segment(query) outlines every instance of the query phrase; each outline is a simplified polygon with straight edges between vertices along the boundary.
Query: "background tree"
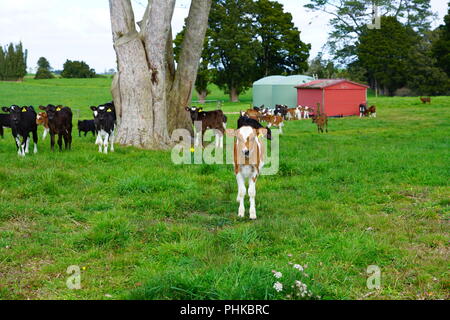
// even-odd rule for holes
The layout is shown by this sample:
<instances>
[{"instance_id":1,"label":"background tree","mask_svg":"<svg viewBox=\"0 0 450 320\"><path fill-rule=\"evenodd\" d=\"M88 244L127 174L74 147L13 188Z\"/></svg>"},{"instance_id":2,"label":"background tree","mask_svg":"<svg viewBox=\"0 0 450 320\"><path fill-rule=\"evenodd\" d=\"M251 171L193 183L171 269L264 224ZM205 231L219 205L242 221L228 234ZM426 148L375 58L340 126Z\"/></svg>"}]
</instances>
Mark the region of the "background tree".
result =
<instances>
[{"instance_id":1,"label":"background tree","mask_svg":"<svg viewBox=\"0 0 450 320\"><path fill-rule=\"evenodd\" d=\"M195 82L211 5L211 0L192 0L188 17L186 21L186 29L177 66L175 66L171 22L175 4L175 0L160 1L149 1L143 18L139 25L140 31L137 30L134 14L130 0L109 0L113 38L118 64L118 71L113 80L112 92L119 119L118 141L123 145L131 145L144 148L159 149L167 149L172 143L170 137L172 131L178 128L192 129L190 116L184 109L191 101L193 86Z\"/></svg>"},{"instance_id":2,"label":"background tree","mask_svg":"<svg viewBox=\"0 0 450 320\"><path fill-rule=\"evenodd\" d=\"M433 43L432 50L432 54L437 61L437 65L450 77L450 1L447 6L449 6L448 13L444 18L444 25L442 25L437 29L438 39Z\"/></svg>"},{"instance_id":3,"label":"background tree","mask_svg":"<svg viewBox=\"0 0 450 320\"><path fill-rule=\"evenodd\" d=\"M450 83L447 75L440 67L439 69L437 61L432 54L432 46L433 32L429 32L419 39L415 45L409 50L409 60L406 86L416 95L425 95L429 96L438 95L444 95L449 93Z\"/></svg>"},{"instance_id":4,"label":"background tree","mask_svg":"<svg viewBox=\"0 0 450 320\"><path fill-rule=\"evenodd\" d=\"M83 61L74 61L68 60L64 63L63 68L61 75L64 78L92 78L96 77L96 73L95 70L90 68L88 64Z\"/></svg>"},{"instance_id":5,"label":"background tree","mask_svg":"<svg viewBox=\"0 0 450 320\"><path fill-rule=\"evenodd\" d=\"M0 80L13 81L21 81L25 77L27 70L27 50L24 50L22 43L15 45L11 43L6 47L4 49L0 47Z\"/></svg>"},{"instance_id":6,"label":"background tree","mask_svg":"<svg viewBox=\"0 0 450 320\"><path fill-rule=\"evenodd\" d=\"M356 59L356 46L358 38L365 32L367 24L373 23L373 9L375 4L379 7L378 13L382 16L394 16L399 22L421 34L430 29L431 19L435 16L431 11L430 0L360 0L356 1L340 0L310 0L304 7L314 10L324 12L332 16L330 23L333 29L330 34L328 48L341 63L346 64L350 63Z\"/></svg>"},{"instance_id":7,"label":"background tree","mask_svg":"<svg viewBox=\"0 0 450 320\"><path fill-rule=\"evenodd\" d=\"M406 83L408 74L410 59L409 52L418 40L418 37L410 27L404 26L394 17L381 17L382 28L370 30L366 28L359 38L356 51L360 65L367 70L367 77L373 88L380 89L383 94L393 95L397 89L403 87Z\"/></svg>"},{"instance_id":8,"label":"background tree","mask_svg":"<svg viewBox=\"0 0 450 320\"><path fill-rule=\"evenodd\" d=\"M37 63L38 67L35 77L35 79L52 79L55 77L54 76L51 72L51 67L49 61L44 57L40 57Z\"/></svg>"},{"instance_id":9,"label":"background tree","mask_svg":"<svg viewBox=\"0 0 450 320\"><path fill-rule=\"evenodd\" d=\"M300 39L300 31L295 27L290 13L284 12L283 5L278 2L267 0L259 0L254 2L252 13L254 17L253 31L257 32L253 36L260 41L260 48L256 52L257 66L256 71L255 80L265 76L281 74L289 75L296 74L306 71L308 67L307 59L309 58L310 45L303 43Z\"/></svg>"},{"instance_id":10,"label":"background tree","mask_svg":"<svg viewBox=\"0 0 450 320\"><path fill-rule=\"evenodd\" d=\"M249 88L254 80L254 76L257 65L256 64L255 54L258 49L258 45L254 35L256 34L252 16L249 14L252 10L253 1L247 0L218 0L213 3L209 20L209 26L211 34L211 39L209 42L209 49L212 53L211 58L211 64L215 67L214 83L226 93L229 93L231 102L238 102L240 94Z\"/></svg>"}]
</instances>

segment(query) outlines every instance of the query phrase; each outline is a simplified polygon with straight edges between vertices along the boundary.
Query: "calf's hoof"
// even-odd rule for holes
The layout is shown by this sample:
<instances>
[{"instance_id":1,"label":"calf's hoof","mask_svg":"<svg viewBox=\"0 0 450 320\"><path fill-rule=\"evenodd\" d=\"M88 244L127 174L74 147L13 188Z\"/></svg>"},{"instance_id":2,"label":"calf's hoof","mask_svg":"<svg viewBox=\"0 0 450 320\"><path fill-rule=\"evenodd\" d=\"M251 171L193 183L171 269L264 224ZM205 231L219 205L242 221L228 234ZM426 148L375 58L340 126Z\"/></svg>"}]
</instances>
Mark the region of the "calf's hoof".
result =
<instances>
[{"instance_id":1,"label":"calf's hoof","mask_svg":"<svg viewBox=\"0 0 450 320\"><path fill-rule=\"evenodd\" d=\"M250 210L250 219L252 220L256 220L257 218L256 214L256 210L253 208L251 209Z\"/></svg>"}]
</instances>

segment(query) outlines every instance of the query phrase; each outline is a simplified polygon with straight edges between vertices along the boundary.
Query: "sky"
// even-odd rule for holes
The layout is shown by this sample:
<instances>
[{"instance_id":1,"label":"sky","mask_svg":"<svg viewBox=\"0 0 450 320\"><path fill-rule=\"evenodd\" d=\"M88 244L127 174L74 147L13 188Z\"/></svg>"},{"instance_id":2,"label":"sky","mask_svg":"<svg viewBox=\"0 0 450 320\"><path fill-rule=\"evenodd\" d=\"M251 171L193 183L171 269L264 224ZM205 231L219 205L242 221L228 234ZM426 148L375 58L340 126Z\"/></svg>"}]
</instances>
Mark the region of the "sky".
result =
<instances>
[{"instance_id":1,"label":"sky","mask_svg":"<svg viewBox=\"0 0 450 320\"><path fill-rule=\"evenodd\" d=\"M28 67L35 67L40 56L46 57L54 69L62 69L62 65L67 59L74 60L82 60L86 62L99 73L112 68L116 68L116 59L113 47L109 11L109 5L107 0L0 0L0 45L4 46L9 43L22 41L24 47L29 50ZM328 22L330 17L324 13L308 12L303 6L308 0L278 0L284 5L284 9L292 14L295 26L301 31L301 41L312 44L311 57L315 57L326 43L330 29ZM178 0L172 21L174 36L180 31L189 12L190 0ZM433 25L435 27L443 23L443 18L447 11L447 0L431 0L432 10L438 14L438 18ZM146 0L132 0L137 22L144 14Z\"/></svg>"}]
</instances>

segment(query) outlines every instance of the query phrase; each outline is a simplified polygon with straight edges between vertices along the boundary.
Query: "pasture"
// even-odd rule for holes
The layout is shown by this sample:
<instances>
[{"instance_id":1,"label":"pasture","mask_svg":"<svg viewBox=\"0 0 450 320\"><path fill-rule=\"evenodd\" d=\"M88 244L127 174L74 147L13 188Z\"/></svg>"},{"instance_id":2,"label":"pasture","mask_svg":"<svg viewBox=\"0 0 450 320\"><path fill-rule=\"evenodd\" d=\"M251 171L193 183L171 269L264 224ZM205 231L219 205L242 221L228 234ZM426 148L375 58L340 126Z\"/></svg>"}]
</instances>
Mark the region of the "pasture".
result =
<instances>
[{"instance_id":1,"label":"pasture","mask_svg":"<svg viewBox=\"0 0 450 320\"><path fill-rule=\"evenodd\" d=\"M423 105L418 98L369 98L369 103L378 106L377 119L357 118L330 119L328 134L317 134L317 128L308 120L287 122L280 140L280 171L276 176L262 176L257 183L257 221L237 218L236 184L232 166L187 165L175 166L170 159L170 152L146 151L117 146L114 154L100 155L91 134L79 139L75 121L92 117L88 107L110 101L110 79L76 80L57 79L37 81L28 79L23 83L0 83L0 106L18 105L63 104L74 109L73 151L50 153L50 141L40 142L38 154L19 159L9 128L5 130L5 139L0 139L0 299L290 299L290 285L297 279L307 284L315 298L330 299L449 299L449 177L450 97L434 97L431 105ZM71 264L81 267L81 290L70 290L66 287L67 269ZM381 290L367 289L367 269L368 265L377 265L381 270ZM251 93L247 93L239 104L224 103L224 112L245 110L251 102ZM272 270L283 272L284 291L276 292L273 287L275 280ZM308 265L303 276L288 263ZM215 88L209 99L228 99ZM229 116L229 127L236 127L237 116Z\"/></svg>"}]
</instances>

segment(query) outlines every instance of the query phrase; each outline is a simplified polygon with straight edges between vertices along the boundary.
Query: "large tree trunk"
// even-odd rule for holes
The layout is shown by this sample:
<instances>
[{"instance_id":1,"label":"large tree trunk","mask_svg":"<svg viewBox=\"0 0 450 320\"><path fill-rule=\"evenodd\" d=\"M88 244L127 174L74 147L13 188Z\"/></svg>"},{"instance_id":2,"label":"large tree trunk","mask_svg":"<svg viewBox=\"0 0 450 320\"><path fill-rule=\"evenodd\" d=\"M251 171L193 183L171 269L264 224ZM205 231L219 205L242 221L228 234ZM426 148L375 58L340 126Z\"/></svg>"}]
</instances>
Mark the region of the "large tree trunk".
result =
<instances>
[{"instance_id":1,"label":"large tree trunk","mask_svg":"<svg viewBox=\"0 0 450 320\"><path fill-rule=\"evenodd\" d=\"M114 45L116 51L118 64L118 72L113 82L112 93L118 112L119 119L118 142L123 145L128 145L152 149L166 149L171 146L170 135L174 129L181 128L192 129L190 119L184 109L190 103L193 84L196 80L198 65L203 47L203 42L206 31L208 17L211 5L211 0L193 0L187 23L186 34L183 44L180 62L177 71L174 63L171 24L175 0L151 0L143 18L140 23L141 31L137 33L134 15L130 0L110 0L111 19Z\"/></svg>"},{"instance_id":2,"label":"large tree trunk","mask_svg":"<svg viewBox=\"0 0 450 320\"><path fill-rule=\"evenodd\" d=\"M197 91L197 93L200 105L201 104L205 104L208 93L208 91L206 90L202 90L201 92Z\"/></svg>"},{"instance_id":3,"label":"large tree trunk","mask_svg":"<svg viewBox=\"0 0 450 320\"><path fill-rule=\"evenodd\" d=\"M231 88L230 91L230 101L233 102L239 102L239 94L236 89L237 88Z\"/></svg>"}]
</instances>

